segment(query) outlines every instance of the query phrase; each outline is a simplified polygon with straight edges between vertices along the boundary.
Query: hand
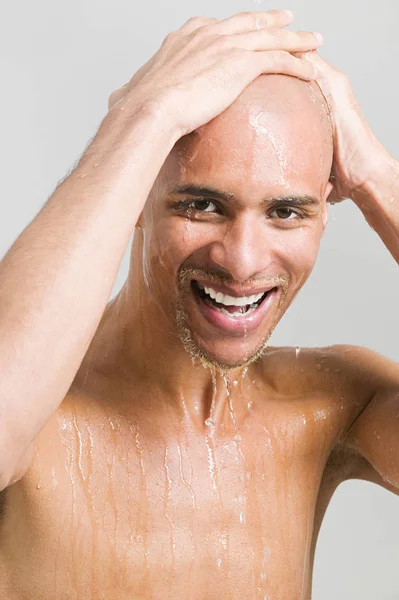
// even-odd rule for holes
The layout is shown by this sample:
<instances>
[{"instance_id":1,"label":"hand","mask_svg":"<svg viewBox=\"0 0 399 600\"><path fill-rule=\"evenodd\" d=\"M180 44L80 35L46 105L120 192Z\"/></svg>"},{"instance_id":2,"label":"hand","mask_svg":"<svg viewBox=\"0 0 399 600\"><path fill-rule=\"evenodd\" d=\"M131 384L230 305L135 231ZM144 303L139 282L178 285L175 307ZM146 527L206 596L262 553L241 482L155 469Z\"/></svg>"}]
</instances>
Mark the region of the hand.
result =
<instances>
[{"instance_id":1,"label":"hand","mask_svg":"<svg viewBox=\"0 0 399 600\"><path fill-rule=\"evenodd\" d=\"M264 73L279 73L293 76L306 80L314 79L314 68L309 62L291 53L313 51L322 44L321 36L308 32L294 32L281 29L292 22L292 15L284 11L271 11L263 13L240 13L224 20L201 18L190 19L180 29L169 34L156 54L120 89L111 94L108 107L113 110L133 98L136 105L137 101L145 106L160 108L166 118L171 119L180 138L208 122L222 112L236 99L249 83Z\"/></svg>"},{"instance_id":2,"label":"hand","mask_svg":"<svg viewBox=\"0 0 399 600\"><path fill-rule=\"evenodd\" d=\"M334 146L334 154L332 172L330 178L333 188L328 198L329 203L335 203L347 198L356 199L357 195L362 195L372 174L387 160L388 153L377 140L362 113L355 97L348 77L337 69L331 66L315 52L310 52L303 55L303 58L316 66L319 71L315 80L319 86L329 106L333 130Z\"/></svg>"}]
</instances>

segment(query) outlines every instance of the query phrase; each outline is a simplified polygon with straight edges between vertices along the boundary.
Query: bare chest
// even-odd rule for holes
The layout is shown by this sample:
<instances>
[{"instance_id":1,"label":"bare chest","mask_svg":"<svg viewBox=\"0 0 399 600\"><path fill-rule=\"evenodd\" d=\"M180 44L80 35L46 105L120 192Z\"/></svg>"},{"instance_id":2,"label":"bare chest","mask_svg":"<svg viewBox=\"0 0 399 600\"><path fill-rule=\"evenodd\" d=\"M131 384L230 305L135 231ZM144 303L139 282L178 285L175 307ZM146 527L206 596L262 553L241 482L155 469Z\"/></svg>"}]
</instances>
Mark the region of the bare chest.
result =
<instances>
[{"instance_id":1,"label":"bare chest","mask_svg":"<svg viewBox=\"0 0 399 600\"><path fill-rule=\"evenodd\" d=\"M27 476L9 491L9 514L2 531L8 567L4 572L13 595L9 599L28 598L33 580L43 589L43 598L114 598L227 598L298 599L309 584L310 555L320 487L334 433L333 422L323 418L311 420L299 411L281 426L274 422L247 423L234 437L210 430L200 436L187 431L176 436L148 436L138 422L132 424L88 419L82 416L60 418L40 436L35 462ZM15 542L25 539L24 546Z\"/></svg>"}]
</instances>

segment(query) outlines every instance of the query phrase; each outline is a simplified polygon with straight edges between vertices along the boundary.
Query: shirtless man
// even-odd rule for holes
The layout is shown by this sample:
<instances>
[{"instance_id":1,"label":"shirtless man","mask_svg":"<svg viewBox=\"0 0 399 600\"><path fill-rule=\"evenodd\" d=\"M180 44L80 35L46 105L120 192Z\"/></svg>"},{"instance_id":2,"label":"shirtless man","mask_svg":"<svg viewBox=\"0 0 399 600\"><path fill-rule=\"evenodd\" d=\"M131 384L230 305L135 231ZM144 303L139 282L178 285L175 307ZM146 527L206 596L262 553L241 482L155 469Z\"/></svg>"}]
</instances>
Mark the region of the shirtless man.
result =
<instances>
[{"instance_id":1,"label":"shirtless man","mask_svg":"<svg viewBox=\"0 0 399 600\"><path fill-rule=\"evenodd\" d=\"M379 145L361 116L347 80L314 52L321 42L317 35L283 30L293 17L284 11L236 15L226 20L195 18L168 36L156 55L121 89L111 94L108 114L79 162L4 257L0 269L1 449L0 596L2 600L247 599L309 600L316 538L329 500L339 484L349 478L365 478L399 493L399 371L396 363L364 348L342 346L302 350L266 347L271 332L311 272L327 218L327 199L352 198L395 258L399 260L399 164ZM107 304L122 256L135 227L129 277L117 297Z\"/></svg>"}]
</instances>

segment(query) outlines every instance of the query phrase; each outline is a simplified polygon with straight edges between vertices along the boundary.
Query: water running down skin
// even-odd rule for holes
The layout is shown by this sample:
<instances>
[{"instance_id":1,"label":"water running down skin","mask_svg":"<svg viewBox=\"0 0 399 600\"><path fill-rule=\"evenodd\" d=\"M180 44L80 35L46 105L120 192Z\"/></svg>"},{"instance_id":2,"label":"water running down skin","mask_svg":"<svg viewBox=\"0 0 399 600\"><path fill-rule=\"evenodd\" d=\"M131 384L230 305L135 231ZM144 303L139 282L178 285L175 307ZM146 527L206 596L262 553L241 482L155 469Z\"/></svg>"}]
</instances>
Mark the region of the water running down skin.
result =
<instances>
[{"instance_id":1,"label":"water running down skin","mask_svg":"<svg viewBox=\"0 0 399 600\"><path fill-rule=\"evenodd\" d=\"M288 25L291 16L274 12L235 16L226 21L192 20L166 41L161 52L110 100L110 111L80 163L2 261L0 272L0 296L6 300L0 322L1 390L1 440L2 515L0 525L0 597L9 600L163 598L309 600L315 546L322 519L333 492L341 482L354 476L367 479L399 493L399 381L397 364L364 348L339 346L321 349L267 347L267 338L311 273L326 221L328 196L352 198L398 260L398 165L374 139L339 75L315 54L294 58L282 53L248 73L249 63L240 71L235 50L221 67L210 58L221 53L221 37L231 33L230 44L259 50L244 60L260 61L260 50L312 51L319 43L311 34L280 33L267 27ZM202 293L198 283L234 298L275 290L251 315L230 317ZM136 224L129 276L119 295L106 305L122 254ZM319 64L317 81L332 112L333 131L317 84L277 75L257 78L260 72L280 72L311 80L310 62ZM199 56L211 73L204 80L196 70ZM30 253L34 282L24 267L24 250ZM334 146L333 191L329 182L333 135ZM179 88L179 76L185 80L186 97ZM70 292L84 288L78 299Z\"/></svg>"}]
</instances>

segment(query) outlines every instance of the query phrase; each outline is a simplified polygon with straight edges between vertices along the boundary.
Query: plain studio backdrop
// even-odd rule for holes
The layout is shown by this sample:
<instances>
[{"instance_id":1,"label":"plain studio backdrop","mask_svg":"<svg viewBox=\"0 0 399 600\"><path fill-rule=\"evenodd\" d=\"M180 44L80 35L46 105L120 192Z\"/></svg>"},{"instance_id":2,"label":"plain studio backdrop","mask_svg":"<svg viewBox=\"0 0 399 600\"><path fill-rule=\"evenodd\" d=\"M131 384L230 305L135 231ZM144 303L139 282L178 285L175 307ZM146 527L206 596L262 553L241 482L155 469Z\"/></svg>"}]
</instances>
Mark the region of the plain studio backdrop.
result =
<instances>
[{"instance_id":1,"label":"plain studio backdrop","mask_svg":"<svg viewBox=\"0 0 399 600\"><path fill-rule=\"evenodd\" d=\"M2 11L1 56L2 91L1 96L1 161L2 207L0 249L2 256L50 195L58 182L78 159L106 113L109 94L130 79L132 75L158 48L167 32L180 26L191 16L227 17L239 11L290 8L295 14L294 28L321 31L326 41L319 54L348 74L364 113L379 139L393 155L399 158L398 84L399 38L397 31L399 16L399 0L334 0L289 0L283 5L274 5L262 0L149 0L72 0L64 1L8 2ZM272 336L272 345L317 346L346 343L369 347L399 361L398 327L399 274L397 265L356 207L348 200L330 209L330 219L314 272ZM313 600L393 600L399 597L399 497L369 482L351 481L341 485L331 501L320 533L315 562ZM112 295L118 292L127 274L129 243Z\"/></svg>"}]
</instances>

